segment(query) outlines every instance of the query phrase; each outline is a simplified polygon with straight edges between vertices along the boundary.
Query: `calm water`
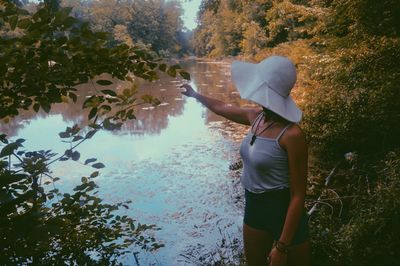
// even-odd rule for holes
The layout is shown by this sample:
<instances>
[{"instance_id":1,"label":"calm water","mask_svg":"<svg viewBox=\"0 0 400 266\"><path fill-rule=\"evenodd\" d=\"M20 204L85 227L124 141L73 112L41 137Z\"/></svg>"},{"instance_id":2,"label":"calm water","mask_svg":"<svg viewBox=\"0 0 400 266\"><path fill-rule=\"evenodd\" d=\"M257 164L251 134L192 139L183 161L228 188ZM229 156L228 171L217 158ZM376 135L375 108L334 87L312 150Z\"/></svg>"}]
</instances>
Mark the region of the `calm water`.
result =
<instances>
[{"instance_id":1,"label":"calm water","mask_svg":"<svg viewBox=\"0 0 400 266\"><path fill-rule=\"evenodd\" d=\"M163 77L159 82L141 85L141 91L158 97L163 103L159 107L140 106L136 112L137 120L128 123L119 132L98 132L93 139L82 144L78 149L83 162L86 158L95 157L106 165L97 179L99 193L105 202L118 202L131 200L130 209L122 211L142 223L155 224L163 230L153 233L158 240L166 245L155 253L139 253L140 264L176 265L189 263L180 255L192 250L202 254L215 249L221 238L220 229L238 235L242 222L242 210L234 204L232 178L229 174L229 166L237 157L239 141L247 128L236 126L208 111L194 100L181 95L178 87L182 80ZM80 101L77 106L66 104L54 106L51 115L25 113L9 124L1 126L0 131L26 139L25 147L32 150L51 149L62 154L67 147L58 136L59 132L74 124L85 125L87 114L82 112L79 108L86 95L93 93L93 84L79 87ZM186 61L181 64L192 74L192 84L198 91L234 104L244 104L231 83L229 64L212 62ZM76 162L55 163L52 169L53 175L62 178L56 183L56 187L66 192L80 182L80 177L91 173L93 169ZM135 265L132 256L123 259L124 264ZM119 83L113 86L118 90L129 84Z\"/></svg>"}]
</instances>

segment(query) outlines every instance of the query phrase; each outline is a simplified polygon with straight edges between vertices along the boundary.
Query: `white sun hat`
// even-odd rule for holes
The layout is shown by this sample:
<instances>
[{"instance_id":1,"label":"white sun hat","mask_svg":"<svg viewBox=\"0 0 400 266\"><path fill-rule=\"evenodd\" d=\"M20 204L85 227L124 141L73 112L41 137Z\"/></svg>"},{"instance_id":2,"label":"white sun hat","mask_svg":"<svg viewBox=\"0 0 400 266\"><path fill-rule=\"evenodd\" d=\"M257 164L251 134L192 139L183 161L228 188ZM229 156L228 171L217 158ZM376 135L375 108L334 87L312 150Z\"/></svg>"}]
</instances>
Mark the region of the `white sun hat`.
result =
<instances>
[{"instance_id":1,"label":"white sun hat","mask_svg":"<svg viewBox=\"0 0 400 266\"><path fill-rule=\"evenodd\" d=\"M241 98L255 102L272 111L289 121L296 123L300 122L302 116L302 112L297 106L293 100L289 95L296 81L296 68L292 61L286 57L280 56L271 56L256 64L239 61L233 61L231 68L231 73L233 81L239 91Z\"/></svg>"}]
</instances>

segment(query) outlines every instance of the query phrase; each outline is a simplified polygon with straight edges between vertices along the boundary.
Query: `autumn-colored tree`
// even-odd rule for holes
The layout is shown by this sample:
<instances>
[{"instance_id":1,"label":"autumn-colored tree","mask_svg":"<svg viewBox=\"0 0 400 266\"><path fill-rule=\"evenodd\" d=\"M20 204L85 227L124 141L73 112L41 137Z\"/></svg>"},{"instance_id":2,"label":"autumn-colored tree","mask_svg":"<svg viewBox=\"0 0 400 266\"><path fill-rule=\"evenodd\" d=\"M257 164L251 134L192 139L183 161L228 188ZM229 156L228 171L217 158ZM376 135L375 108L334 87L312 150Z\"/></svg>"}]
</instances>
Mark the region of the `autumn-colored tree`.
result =
<instances>
[{"instance_id":1,"label":"autumn-colored tree","mask_svg":"<svg viewBox=\"0 0 400 266\"><path fill-rule=\"evenodd\" d=\"M259 52L262 47L266 46L266 42L268 34L267 27L266 12L271 6L271 0L259 0L257 1L204 1L200 8L198 15L199 25L194 34L193 45L195 52L201 55L208 55L214 57L218 57L230 55L236 55L240 54L251 55Z\"/></svg>"},{"instance_id":2,"label":"autumn-colored tree","mask_svg":"<svg viewBox=\"0 0 400 266\"><path fill-rule=\"evenodd\" d=\"M182 48L187 40L180 38L183 34L183 22L181 18L183 12L179 1L151 0L153 1L114 0L110 1L106 0L99 0L95 1L87 0L74 1L68 0L62 0L63 5L73 7L72 14L76 17L90 22L91 28L95 31L99 31L108 32L112 34L116 42L122 42L131 46L138 43L144 47L150 46L153 51L162 52L164 56L185 54L189 49L183 50Z\"/></svg>"},{"instance_id":3,"label":"autumn-colored tree","mask_svg":"<svg viewBox=\"0 0 400 266\"><path fill-rule=\"evenodd\" d=\"M241 43L241 49L244 54L253 56L258 53L265 47L267 42L267 38L265 35L265 30L261 28L259 24L253 21L249 23L246 23L242 26L244 30L243 31L243 39Z\"/></svg>"},{"instance_id":4,"label":"autumn-colored tree","mask_svg":"<svg viewBox=\"0 0 400 266\"><path fill-rule=\"evenodd\" d=\"M182 31L183 23L180 17L182 13L181 5L176 1L152 0L150 1L133 1L132 8L134 13L133 18L128 24L128 30L134 42L141 42L145 44L150 44L155 51L164 51L175 52L180 49L175 45L179 45L177 41L179 33Z\"/></svg>"},{"instance_id":5,"label":"autumn-colored tree","mask_svg":"<svg viewBox=\"0 0 400 266\"><path fill-rule=\"evenodd\" d=\"M268 39L269 46L275 46L280 43L301 39L310 38L316 35L321 28L321 21L328 12L318 5L311 5L295 4L288 0L282 1L274 1L271 9L268 10L266 17L268 23L269 41Z\"/></svg>"}]
</instances>

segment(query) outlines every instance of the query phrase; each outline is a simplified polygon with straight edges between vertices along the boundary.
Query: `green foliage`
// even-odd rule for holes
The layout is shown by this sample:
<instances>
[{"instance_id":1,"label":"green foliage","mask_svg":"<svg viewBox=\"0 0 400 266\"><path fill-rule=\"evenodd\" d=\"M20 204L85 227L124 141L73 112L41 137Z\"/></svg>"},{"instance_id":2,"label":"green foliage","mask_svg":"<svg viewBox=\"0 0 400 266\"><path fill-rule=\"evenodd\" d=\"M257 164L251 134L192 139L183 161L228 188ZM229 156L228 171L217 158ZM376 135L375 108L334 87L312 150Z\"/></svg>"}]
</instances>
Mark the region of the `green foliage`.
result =
<instances>
[{"instance_id":1,"label":"green foliage","mask_svg":"<svg viewBox=\"0 0 400 266\"><path fill-rule=\"evenodd\" d=\"M5 135L1 135L0 168L0 235L0 247L3 251L0 255L0 262L7 264L23 264L31 262L43 265L50 265L63 263L80 264L99 264L104 263L113 264L119 261L120 256L132 252L132 247L136 246L150 251L163 247L153 238L145 235L145 231L158 229L153 225L142 225L130 217L117 215L120 207L128 208L129 201L115 204L104 204L97 194L96 185L93 179L99 175L98 170L82 178L82 184L74 188L73 193L61 193L56 187L56 183L60 178L51 177L50 165L58 161L64 161L68 160L79 161L81 156L75 148L95 134L96 129L83 134L77 125L67 128L65 132L60 132L60 136L70 147L63 155L58 155L49 150L33 151L25 151L22 144L25 140L20 138L13 142L9 142ZM84 165L99 169L106 166L95 158L85 159Z\"/></svg>"},{"instance_id":2,"label":"green foliage","mask_svg":"<svg viewBox=\"0 0 400 266\"><path fill-rule=\"evenodd\" d=\"M400 233L400 201L398 196L400 192L400 152L394 152L389 154L384 167L381 172L374 191L369 195L364 195L352 207L356 210L360 210L352 216L354 217L343 229L343 237L341 241L345 248L343 253L349 258L349 262L354 265L395 265L400 253L400 239L397 237ZM366 247L365 242L370 244Z\"/></svg>"},{"instance_id":3,"label":"green foliage","mask_svg":"<svg viewBox=\"0 0 400 266\"><path fill-rule=\"evenodd\" d=\"M218 13L217 12L221 1L219 0L203 0L200 5L198 13L200 18L201 17L202 17L205 12L210 11L214 14Z\"/></svg>"},{"instance_id":4,"label":"green foliage","mask_svg":"<svg viewBox=\"0 0 400 266\"><path fill-rule=\"evenodd\" d=\"M364 1L336 1L330 12L332 24L326 23L327 27L324 33L316 38L317 43L324 43L325 48L317 47L317 53L308 63L313 72L310 77L319 83L318 89L314 88L309 94L305 95L305 128L309 133L313 142L318 144L324 151L340 154L350 150L357 150L362 153L371 153L394 149L399 147L395 136L399 135L400 129L394 126L400 122L399 112L400 108L398 84L400 80L400 69L397 63L400 59L400 38L392 36L395 31L395 21L390 15L387 31L373 31L365 27L369 8L365 8ZM352 9L352 16L344 14L343 5L349 5ZM387 8L393 8L393 1L384 1ZM368 17L373 22L378 17ZM343 22L343 15L348 19ZM376 15L382 19L382 14ZM386 11L391 14L391 10Z\"/></svg>"},{"instance_id":5,"label":"green foliage","mask_svg":"<svg viewBox=\"0 0 400 266\"><path fill-rule=\"evenodd\" d=\"M73 12L75 16L90 22L92 29L96 31L102 31L110 33L116 43L124 43L130 46L135 45L149 46L152 50L164 55L181 55L188 52L188 47L185 47L187 40L182 38L183 30L183 22L181 18L183 11L179 1L166 1L162 0L140 1L135 1L129 0L125 1L109 0L87 1L77 1L63 0L63 6L74 6Z\"/></svg>"},{"instance_id":6,"label":"green foliage","mask_svg":"<svg viewBox=\"0 0 400 266\"><path fill-rule=\"evenodd\" d=\"M379 167L372 168L368 165L363 167L358 166L342 171L338 179L343 179L335 184L337 190L341 190L340 197L325 201L334 207L335 201L340 200L344 203L344 211L340 216L325 205L316 215L311 218L311 228L312 232L314 265L362 265L369 266L380 265L384 266L395 265L400 253L400 240L398 236L400 232L400 200L398 196L400 192L400 152L389 152L386 158ZM340 184L344 181L347 183L346 187Z\"/></svg>"},{"instance_id":7,"label":"green foliage","mask_svg":"<svg viewBox=\"0 0 400 266\"><path fill-rule=\"evenodd\" d=\"M241 43L241 46L243 53L250 55L254 55L260 52L261 48L266 46L267 39L265 35L265 34L259 24L256 23L252 21L252 22L244 25L243 37L244 37Z\"/></svg>"},{"instance_id":8,"label":"green foliage","mask_svg":"<svg viewBox=\"0 0 400 266\"><path fill-rule=\"evenodd\" d=\"M396 138L400 133L399 128L393 125L400 123L399 116L400 104L398 100L400 96L397 85L400 80L400 68L396 63L400 58L400 41L383 37L373 37L349 49L341 49L340 53L334 52L318 56L315 65L313 78L320 81L323 85L306 96L304 105L306 114L304 124L313 142L318 144L322 148L338 154L351 150L357 150L361 152L369 153L399 147Z\"/></svg>"},{"instance_id":9,"label":"green foliage","mask_svg":"<svg viewBox=\"0 0 400 266\"><path fill-rule=\"evenodd\" d=\"M317 33L322 30L320 19L325 15L326 11L317 5L311 6L307 6L303 4L296 4L291 1L286 0L284 1L273 1L273 5L267 12L266 16L268 23L269 41L268 46L274 46L280 43L301 39L305 39L313 37Z\"/></svg>"},{"instance_id":10,"label":"green foliage","mask_svg":"<svg viewBox=\"0 0 400 266\"><path fill-rule=\"evenodd\" d=\"M211 42L211 38L213 34L212 27L213 16L211 12L206 12L202 14L202 21L200 25L195 29L192 42L192 44L195 54L201 56L205 56L211 53L211 52L214 48L212 43Z\"/></svg>"},{"instance_id":11,"label":"green foliage","mask_svg":"<svg viewBox=\"0 0 400 266\"><path fill-rule=\"evenodd\" d=\"M323 23L319 23L327 11L320 5L310 6L303 3L291 3L295 1L283 1L260 0L256 1L204 1L199 13L199 18L200 24L195 31L193 42L194 51L199 55L208 55L212 57L216 57L241 54L253 56L258 53L264 48L268 46L273 46L287 41L291 41L302 38L311 38L318 32L322 30Z\"/></svg>"},{"instance_id":12,"label":"green foliage","mask_svg":"<svg viewBox=\"0 0 400 266\"><path fill-rule=\"evenodd\" d=\"M0 160L1 164L0 171L0 231L0 247L2 251L0 255L0 263L5 264L24 264L31 263L43 265L66 264L115 264L120 256L131 252L132 244L147 250L154 250L162 246L152 238L144 235L144 231L157 229L154 225L142 225L131 218L117 215L119 207L129 208L125 202L112 205L103 203L97 195L97 187L93 179L98 176L98 172L93 172L89 177L82 177L82 183L75 187L72 194L62 193L55 187L55 182L60 178L54 178L50 176L49 164L54 162L53 157L57 155L49 151L26 152L21 149L22 139L7 144L7 141L3 135L2 140L5 145L1 151ZM19 163L11 164L10 155L18 159ZM105 165L97 163L91 167L100 168ZM93 163L96 159L88 159L86 163ZM42 185L42 176L47 177ZM79 160L73 156L72 152L72 160ZM49 185L53 185L53 189L48 189Z\"/></svg>"},{"instance_id":13,"label":"green foliage","mask_svg":"<svg viewBox=\"0 0 400 266\"><path fill-rule=\"evenodd\" d=\"M245 23L250 22L245 19L245 15L240 14L242 7L245 3L240 3L236 1L218 1L211 0L207 1L202 1L198 15L199 25L195 30L193 36L192 44L194 51L197 55L215 57L220 57L230 55L235 55L240 54L242 37L242 28Z\"/></svg>"},{"instance_id":14,"label":"green foliage","mask_svg":"<svg viewBox=\"0 0 400 266\"><path fill-rule=\"evenodd\" d=\"M183 22L180 17L183 12L179 2L175 1L151 0L153 1L134 1L132 4L132 8L135 15L133 20L128 23L128 31L133 40L142 42L146 44L151 44L152 49L156 51L168 51L172 53L176 53L179 52L180 46L177 41L179 32L181 32L183 27Z\"/></svg>"},{"instance_id":15,"label":"green foliage","mask_svg":"<svg viewBox=\"0 0 400 266\"><path fill-rule=\"evenodd\" d=\"M232 9L230 4L226 1L218 2L220 1L210 1L203 6L204 11L199 12L200 26L195 30L192 44L196 53L200 55L209 55L212 57L217 57L229 55L237 55L240 51L240 47L243 20L236 10Z\"/></svg>"},{"instance_id":16,"label":"green foliage","mask_svg":"<svg viewBox=\"0 0 400 266\"><path fill-rule=\"evenodd\" d=\"M366 0L358 0L354 1L346 0L337 0L333 1L332 0L333 12L331 19L327 24L332 32L338 36L343 36L350 33L364 32L368 34L382 36L399 36L400 32L400 3L395 0L384 0L380 1Z\"/></svg>"}]
</instances>

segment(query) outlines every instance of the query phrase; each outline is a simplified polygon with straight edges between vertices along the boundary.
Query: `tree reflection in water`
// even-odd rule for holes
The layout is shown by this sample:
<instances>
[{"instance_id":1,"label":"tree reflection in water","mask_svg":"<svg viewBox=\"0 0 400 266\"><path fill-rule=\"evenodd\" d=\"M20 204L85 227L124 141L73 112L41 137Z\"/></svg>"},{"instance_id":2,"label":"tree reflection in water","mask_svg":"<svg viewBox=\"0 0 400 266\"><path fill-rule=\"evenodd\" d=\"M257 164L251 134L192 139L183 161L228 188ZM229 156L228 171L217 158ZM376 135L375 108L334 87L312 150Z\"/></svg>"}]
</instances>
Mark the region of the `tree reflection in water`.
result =
<instances>
[{"instance_id":1,"label":"tree reflection in water","mask_svg":"<svg viewBox=\"0 0 400 266\"><path fill-rule=\"evenodd\" d=\"M157 81L152 83L137 81L139 85L138 98L142 95L149 94L157 98L161 101L160 105L155 107L148 105L142 105L137 107L135 114L136 120L128 121L120 131L112 132L115 134L158 134L164 129L168 127L168 123L169 117L175 117L182 114L184 103L186 99L180 93L179 87L182 83L181 79L175 79L164 75ZM125 82L114 80L114 84L107 86L102 86L98 85L94 82L78 86L77 90L78 99L76 103L71 102L59 104L55 104L50 113L48 114L41 111L37 113L33 111L21 111L20 115L10 121L6 124L0 124L0 131L5 133L10 136L16 136L19 130L34 119L42 119L50 115L62 115L63 119L66 123L72 123L82 127L86 125L89 109L82 110L81 106L86 98L94 93L95 90L107 89L120 90L132 86L131 82ZM183 67L189 72L200 93L212 96L228 103L235 104L243 106L249 103L242 100L230 80L230 63L209 61L188 60L180 62ZM222 118L207 110L205 112L206 123L221 121ZM98 79L110 78L109 76L103 75Z\"/></svg>"}]
</instances>

